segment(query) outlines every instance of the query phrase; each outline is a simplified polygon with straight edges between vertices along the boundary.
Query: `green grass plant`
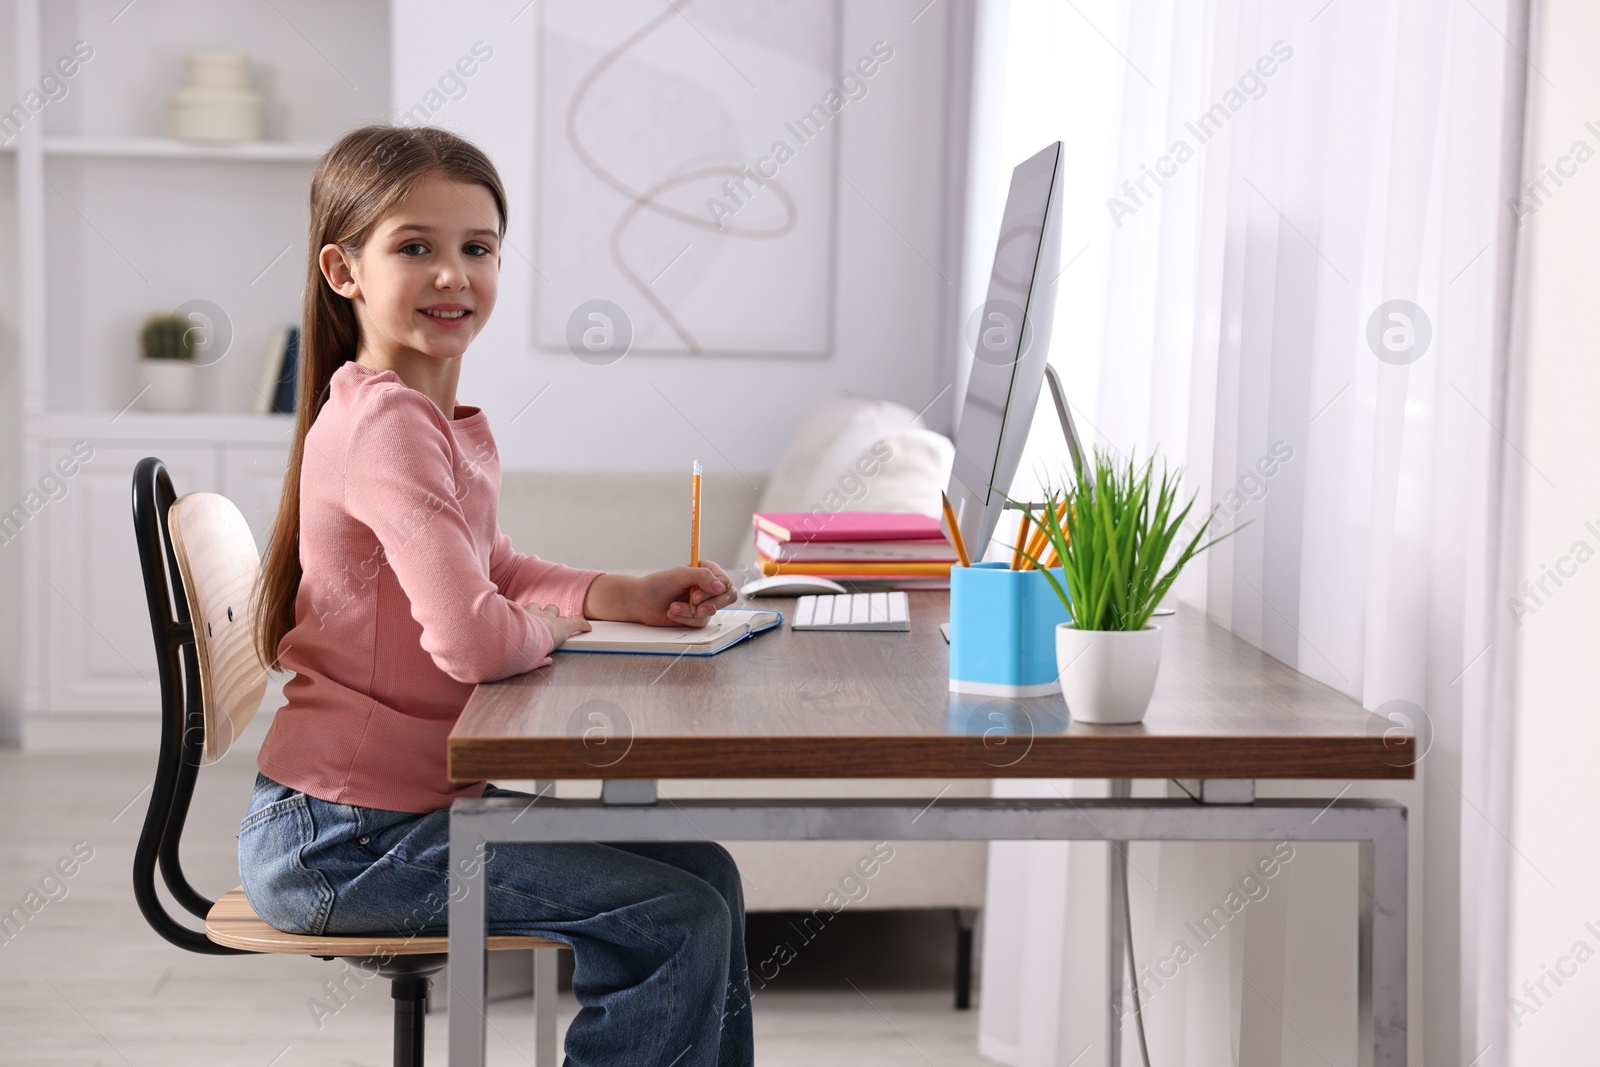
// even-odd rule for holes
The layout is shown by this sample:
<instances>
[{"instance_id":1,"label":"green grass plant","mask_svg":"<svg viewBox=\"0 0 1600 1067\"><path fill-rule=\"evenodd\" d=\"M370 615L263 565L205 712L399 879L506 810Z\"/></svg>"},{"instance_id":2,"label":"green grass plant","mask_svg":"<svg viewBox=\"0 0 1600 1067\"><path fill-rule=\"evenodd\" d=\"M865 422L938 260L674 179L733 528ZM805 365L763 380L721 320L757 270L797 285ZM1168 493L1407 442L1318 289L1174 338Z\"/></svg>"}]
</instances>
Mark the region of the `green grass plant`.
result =
<instances>
[{"instance_id":1,"label":"green grass plant","mask_svg":"<svg viewBox=\"0 0 1600 1067\"><path fill-rule=\"evenodd\" d=\"M147 318L141 329L141 353L145 359L188 360L194 358L196 346L190 332L192 324L180 315L156 314Z\"/></svg>"},{"instance_id":2,"label":"green grass plant","mask_svg":"<svg viewBox=\"0 0 1600 1067\"><path fill-rule=\"evenodd\" d=\"M1046 505L1037 512L1024 508L1025 520L1043 531L1059 562L1062 581L1024 550L1022 555L1039 568L1066 609L1073 626L1084 631L1137 631L1146 628L1155 609L1190 560L1238 530L1205 541L1213 516L1208 516L1186 543L1179 543L1180 532L1197 498L1178 509L1178 477L1163 470L1157 483L1151 459L1142 464L1095 449L1092 473L1063 489L1047 488ZM1063 520L1056 517L1062 500L1067 501ZM1014 507L1025 506L1007 496Z\"/></svg>"}]
</instances>

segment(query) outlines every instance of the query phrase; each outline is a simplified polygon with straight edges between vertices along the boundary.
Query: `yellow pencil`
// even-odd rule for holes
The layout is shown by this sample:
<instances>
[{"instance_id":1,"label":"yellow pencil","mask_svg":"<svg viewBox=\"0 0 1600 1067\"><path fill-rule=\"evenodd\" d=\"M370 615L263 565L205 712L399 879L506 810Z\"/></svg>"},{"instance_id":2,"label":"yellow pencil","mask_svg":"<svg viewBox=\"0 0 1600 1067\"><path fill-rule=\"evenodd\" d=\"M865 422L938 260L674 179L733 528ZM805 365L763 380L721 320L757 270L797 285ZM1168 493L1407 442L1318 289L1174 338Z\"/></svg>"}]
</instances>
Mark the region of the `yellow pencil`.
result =
<instances>
[{"instance_id":1,"label":"yellow pencil","mask_svg":"<svg viewBox=\"0 0 1600 1067\"><path fill-rule=\"evenodd\" d=\"M1048 542L1048 531L1042 518L1035 525L1035 531L1028 544L1027 555L1034 560L1038 560ZM1025 557L1022 564L1021 569L1035 569L1036 564ZM1056 513L1058 520L1063 513L1064 503L1057 506Z\"/></svg>"},{"instance_id":2,"label":"yellow pencil","mask_svg":"<svg viewBox=\"0 0 1600 1067\"><path fill-rule=\"evenodd\" d=\"M1044 563L1044 569L1050 569L1056 567L1059 562L1059 557L1055 547L1052 543L1050 553ZM1066 502L1064 501L1057 507L1057 516L1058 524L1060 524L1066 513ZM1065 535L1065 527L1063 526L1063 535Z\"/></svg>"},{"instance_id":3,"label":"yellow pencil","mask_svg":"<svg viewBox=\"0 0 1600 1067\"><path fill-rule=\"evenodd\" d=\"M1026 509L1020 521L1015 542L1011 564L1009 569L1014 570L1022 569L1023 558L1022 553L1027 530L1030 524L1027 517L1031 514L1031 509Z\"/></svg>"},{"instance_id":4,"label":"yellow pencil","mask_svg":"<svg viewBox=\"0 0 1600 1067\"><path fill-rule=\"evenodd\" d=\"M971 566L971 561L957 522L953 509L946 493L941 490L941 496L944 515L949 531L949 538L957 552L961 566Z\"/></svg>"},{"instance_id":5,"label":"yellow pencil","mask_svg":"<svg viewBox=\"0 0 1600 1067\"><path fill-rule=\"evenodd\" d=\"M1037 560L1046 541L1046 533L1042 527L1038 527L1030 538L1027 547L1027 555L1022 561L1020 569L1026 570L1035 568L1032 560Z\"/></svg>"},{"instance_id":6,"label":"yellow pencil","mask_svg":"<svg viewBox=\"0 0 1600 1067\"><path fill-rule=\"evenodd\" d=\"M700 528L701 482L702 470L700 461L695 460L693 464L691 512L691 567L700 567Z\"/></svg>"},{"instance_id":7,"label":"yellow pencil","mask_svg":"<svg viewBox=\"0 0 1600 1067\"><path fill-rule=\"evenodd\" d=\"M691 522L690 567L700 567L700 526L701 480L702 469L699 459L693 462L691 501ZM697 614L691 587L687 600L688 616L693 617Z\"/></svg>"}]
</instances>

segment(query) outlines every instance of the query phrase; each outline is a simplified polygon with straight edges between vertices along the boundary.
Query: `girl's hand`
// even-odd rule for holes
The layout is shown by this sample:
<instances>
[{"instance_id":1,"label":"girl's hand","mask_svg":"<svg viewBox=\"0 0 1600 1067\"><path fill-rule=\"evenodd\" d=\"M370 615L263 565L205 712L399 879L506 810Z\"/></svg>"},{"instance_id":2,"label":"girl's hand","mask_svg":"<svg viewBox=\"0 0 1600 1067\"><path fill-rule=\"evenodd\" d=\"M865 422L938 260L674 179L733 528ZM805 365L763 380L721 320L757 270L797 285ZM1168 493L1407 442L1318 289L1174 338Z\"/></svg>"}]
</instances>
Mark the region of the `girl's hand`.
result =
<instances>
[{"instance_id":1,"label":"girl's hand","mask_svg":"<svg viewBox=\"0 0 1600 1067\"><path fill-rule=\"evenodd\" d=\"M633 617L646 624L661 626L671 625L702 627L715 611L736 601L737 597L732 581L719 565L708 560L699 567L682 566L654 572L639 578L635 593Z\"/></svg>"},{"instance_id":2,"label":"girl's hand","mask_svg":"<svg viewBox=\"0 0 1600 1067\"><path fill-rule=\"evenodd\" d=\"M534 605L524 605L525 610L543 620L549 629L553 639L552 648L560 646L571 636L589 631L593 628L585 617L562 617L554 604L541 607Z\"/></svg>"}]
</instances>

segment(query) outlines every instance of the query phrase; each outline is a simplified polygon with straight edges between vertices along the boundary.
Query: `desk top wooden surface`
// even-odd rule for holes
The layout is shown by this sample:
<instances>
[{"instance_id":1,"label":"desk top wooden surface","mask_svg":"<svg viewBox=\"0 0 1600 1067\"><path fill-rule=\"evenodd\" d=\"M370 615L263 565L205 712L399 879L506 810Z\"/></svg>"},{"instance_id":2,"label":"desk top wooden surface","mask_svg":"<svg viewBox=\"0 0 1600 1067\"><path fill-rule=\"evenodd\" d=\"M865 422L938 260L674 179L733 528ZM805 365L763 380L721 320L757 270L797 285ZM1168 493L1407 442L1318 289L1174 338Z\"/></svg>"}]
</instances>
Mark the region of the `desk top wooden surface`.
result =
<instances>
[{"instance_id":1,"label":"desk top wooden surface","mask_svg":"<svg viewBox=\"0 0 1600 1067\"><path fill-rule=\"evenodd\" d=\"M476 688L447 743L452 778L901 778L970 777L1410 779L1414 777L1415 743L1356 702L1287 666L1189 609L1155 620L1165 631L1156 692L1144 722L1130 726L1096 726L1070 720L1061 694L1018 700L949 693L947 647L938 626L949 618L947 592L912 592L910 632L793 632L788 625L794 599L752 600L748 606L778 607L786 623L708 658L556 652L553 665Z\"/></svg>"}]
</instances>

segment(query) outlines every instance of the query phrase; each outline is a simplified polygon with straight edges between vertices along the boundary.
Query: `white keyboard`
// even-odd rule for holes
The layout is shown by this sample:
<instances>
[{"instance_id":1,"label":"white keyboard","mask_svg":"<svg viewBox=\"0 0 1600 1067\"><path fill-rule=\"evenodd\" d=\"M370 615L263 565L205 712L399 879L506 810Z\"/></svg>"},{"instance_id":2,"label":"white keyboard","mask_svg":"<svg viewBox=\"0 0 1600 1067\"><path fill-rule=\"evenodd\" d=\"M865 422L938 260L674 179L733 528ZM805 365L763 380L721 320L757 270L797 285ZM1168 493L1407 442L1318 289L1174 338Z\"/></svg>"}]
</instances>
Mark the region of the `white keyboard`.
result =
<instances>
[{"instance_id":1,"label":"white keyboard","mask_svg":"<svg viewBox=\"0 0 1600 1067\"><path fill-rule=\"evenodd\" d=\"M826 595L805 595L798 598L791 626L795 630L866 631L910 631L908 594L904 590Z\"/></svg>"}]
</instances>

